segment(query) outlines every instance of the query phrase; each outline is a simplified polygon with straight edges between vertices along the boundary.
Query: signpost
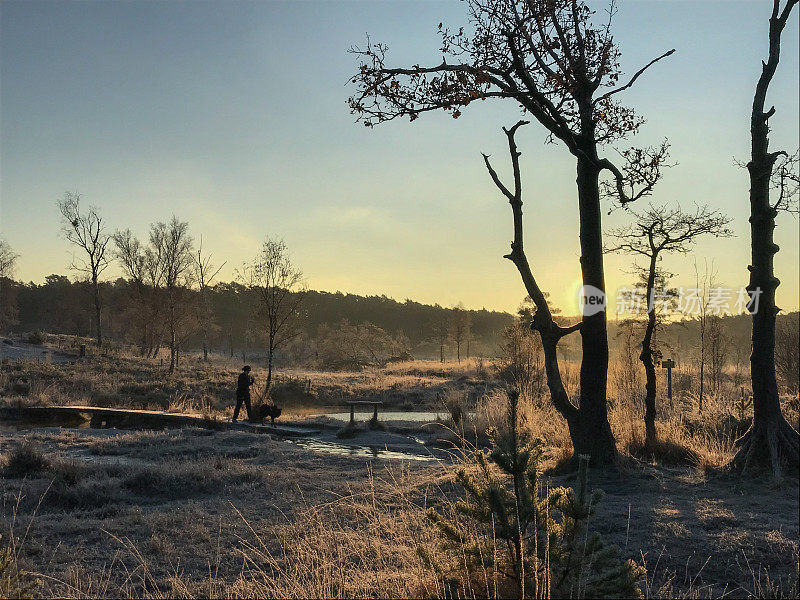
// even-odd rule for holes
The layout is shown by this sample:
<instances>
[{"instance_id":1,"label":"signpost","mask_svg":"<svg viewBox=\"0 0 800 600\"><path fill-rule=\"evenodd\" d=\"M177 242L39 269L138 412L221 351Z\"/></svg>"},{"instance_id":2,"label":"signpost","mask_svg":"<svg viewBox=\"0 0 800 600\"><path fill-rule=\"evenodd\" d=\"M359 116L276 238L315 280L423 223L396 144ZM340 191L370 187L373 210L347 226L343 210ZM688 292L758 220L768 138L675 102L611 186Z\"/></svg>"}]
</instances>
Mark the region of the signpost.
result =
<instances>
[{"instance_id":1,"label":"signpost","mask_svg":"<svg viewBox=\"0 0 800 600\"><path fill-rule=\"evenodd\" d=\"M670 358L662 361L662 368L667 369L668 387L668 399L672 401L672 387L671 370L675 367L675 363L673 359Z\"/></svg>"}]
</instances>

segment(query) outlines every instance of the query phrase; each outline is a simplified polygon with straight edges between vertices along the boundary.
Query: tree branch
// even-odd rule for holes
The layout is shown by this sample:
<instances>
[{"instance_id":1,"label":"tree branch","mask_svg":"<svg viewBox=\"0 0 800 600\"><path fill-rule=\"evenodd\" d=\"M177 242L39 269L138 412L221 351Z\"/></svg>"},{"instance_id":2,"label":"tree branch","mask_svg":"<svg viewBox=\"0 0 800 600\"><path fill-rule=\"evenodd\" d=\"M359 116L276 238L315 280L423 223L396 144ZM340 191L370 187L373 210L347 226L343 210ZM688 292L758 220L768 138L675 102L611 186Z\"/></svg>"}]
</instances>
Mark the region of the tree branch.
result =
<instances>
[{"instance_id":1,"label":"tree branch","mask_svg":"<svg viewBox=\"0 0 800 600\"><path fill-rule=\"evenodd\" d=\"M621 92L631 87L640 76L651 66L662 59L674 53L676 49L671 49L660 56L654 59L635 73L633 77L624 85L618 88L616 88L600 96L594 100L594 105L606 99L617 93Z\"/></svg>"}]
</instances>

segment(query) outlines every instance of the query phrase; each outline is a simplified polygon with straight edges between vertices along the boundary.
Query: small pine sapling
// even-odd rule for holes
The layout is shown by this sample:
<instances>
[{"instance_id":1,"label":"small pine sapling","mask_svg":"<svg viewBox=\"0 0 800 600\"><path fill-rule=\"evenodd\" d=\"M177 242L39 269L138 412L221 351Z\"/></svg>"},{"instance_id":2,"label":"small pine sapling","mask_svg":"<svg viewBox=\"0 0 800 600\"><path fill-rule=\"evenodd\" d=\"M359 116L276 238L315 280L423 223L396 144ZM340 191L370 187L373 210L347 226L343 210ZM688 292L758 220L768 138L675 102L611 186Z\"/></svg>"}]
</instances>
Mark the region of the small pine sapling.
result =
<instances>
[{"instance_id":1,"label":"small pine sapling","mask_svg":"<svg viewBox=\"0 0 800 600\"><path fill-rule=\"evenodd\" d=\"M508 408L505 426L491 431L492 448L489 454L477 449L474 454L475 468L471 474L465 467L457 472L457 482L466 493L465 499L455 503L456 519L450 520L433 509L427 514L438 530L446 556L457 557L450 570L426 552L420 552L422 558L441 578L448 593L457 596L468 595L485 586L486 594L497 596L514 595L521 598L578 597L640 597L638 583L647 571L632 561L621 559L618 547L604 545L598 533L588 535L588 519L594 512L601 495L600 491L588 492L588 456L580 456L577 490L560 487L543 492L538 471L538 463L543 451L541 442L532 438L528 430L520 426L519 392L513 391L508 393ZM466 571L465 579L454 576L459 570Z\"/></svg>"},{"instance_id":2,"label":"small pine sapling","mask_svg":"<svg viewBox=\"0 0 800 600\"><path fill-rule=\"evenodd\" d=\"M736 404L739 422L743 422L747 416L747 414L752 408L753 401L752 400L752 395L746 394L743 386L740 391L740 396L738 401Z\"/></svg>"}]
</instances>

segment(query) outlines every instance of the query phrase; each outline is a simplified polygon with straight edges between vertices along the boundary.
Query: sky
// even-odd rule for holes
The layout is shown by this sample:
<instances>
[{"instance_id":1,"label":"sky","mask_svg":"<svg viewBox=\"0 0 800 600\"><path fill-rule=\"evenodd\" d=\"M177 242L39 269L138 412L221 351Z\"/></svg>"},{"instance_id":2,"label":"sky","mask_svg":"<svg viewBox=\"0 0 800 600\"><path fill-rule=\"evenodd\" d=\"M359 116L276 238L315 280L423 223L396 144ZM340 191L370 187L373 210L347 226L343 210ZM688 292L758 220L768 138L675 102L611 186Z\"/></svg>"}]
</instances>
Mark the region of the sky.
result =
<instances>
[{"instance_id":1,"label":"sky","mask_svg":"<svg viewBox=\"0 0 800 600\"><path fill-rule=\"evenodd\" d=\"M16 278L40 283L50 273L67 273L73 252L60 234L57 199L70 189L98 208L111 230L129 228L145 239L150 224L177 216L224 267L219 277L230 281L243 261L253 258L265 236L283 238L312 289L380 295L429 303L514 311L526 293L512 264L503 258L512 236L510 208L486 175L480 152L490 153L500 174L508 174L505 137L499 127L517 122L520 109L509 101L474 103L456 120L445 114L426 114L414 122L396 121L370 129L356 123L346 104L357 59L346 50L367 36L388 43L390 64L440 63L437 24L463 25L466 6L456 0L374 1L51 2L3 0L0 4L0 233L19 255ZM689 255L664 259L676 286L695 284L694 264L714 266L718 284L736 289L746 284L749 259L748 177L734 162L748 160L749 115L755 83L766 51L770 0L622 0L613 28L628 75L672 47L677 53L653 66L623 98L649 121L630 144L645 145L669 138L674 163L650 200L654 203L706 204L731 216L735 238L702 240ZM543 128L533 123L517 135L522 156L527 254L539 283L565 312L575 314L580 279L574 159L558 144L546 144ZM778 109L771 122L771 148L794 150L798 144L798 9L784 34L781 62L767 101ZM781 213L776 232L779 307L798 309L798 219ZM608 293L632 283L630 256L606 257ZM630 215L618 209L603 217L606 229L630 222ZM114 278L121 272L112 265L106 276Z\"/></svg>"}]
</instances>

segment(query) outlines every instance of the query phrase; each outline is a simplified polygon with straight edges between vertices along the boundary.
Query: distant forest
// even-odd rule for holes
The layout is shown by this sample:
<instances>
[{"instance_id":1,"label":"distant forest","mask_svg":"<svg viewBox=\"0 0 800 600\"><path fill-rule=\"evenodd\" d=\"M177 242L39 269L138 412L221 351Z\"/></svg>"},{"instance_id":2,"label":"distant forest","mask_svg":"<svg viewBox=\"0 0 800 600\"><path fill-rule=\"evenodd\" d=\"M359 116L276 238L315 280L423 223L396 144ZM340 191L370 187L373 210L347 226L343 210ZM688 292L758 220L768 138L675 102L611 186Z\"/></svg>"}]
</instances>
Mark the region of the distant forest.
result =
<instances>
[{"instance_id":1,"label":"distant forest","mask_svg":"<svg viewBox=\"0 0 800 600\"><path fill-rule=\"evenodd\" d=\"M456 360L457 356L493 358L500 355L504 329L517 322L516 316L505 312L448 308L406 300L402 302L383 296L367 296L308 290L300 306L298 324L302 335L282 353L284 360L304 362L330 341L331 332L338 332L337 346L348 345L344 331L356 332L359 339L354 343L362 347L379 346L383 357L437 359ZM0 309L0 332L7 334L29 334L36 331L90 337L94 335L90 284L85 281L72 281L64 275L49 275L43 284L24 283L2 278L3 305ZM207 337L210 351L230 356L258 358L263 352L265 336L252 316L258 303L252 292L239 283L217 283L208 290L212 318ZM141 317L135 302L135 291L130 281L121 278L101 284L104 302L103 326L112 340L136 346ZM673 358L678 365L696 362L700 346L699 321L689 320L666 324L657 336L662 354ZM747 365L749 355L751 320L748 314L722 317L726 364ZM629 336L624 321L609 317L609 341L612 354L635 352L641 338L635 331ZM185 352L199 351L202 344L200 321L189 318L185 323L181 346ZM577 360L581 357L578 335L566 337L559 351L564 359ZM453 330L458 322L464 330L461 347L457 350ZM797 323L797 312L778 316L779 324L791 320ZM566 323L573 321L568 317L560 317ZM156 343L166 344L166 338Z\"/></svg>"},{"instance_id":2,"label":"distant forest","mask_svg":"<svg viewBox=\"0 0 800 600\"><path fill-rule=\"evenodd\" d=\"M298 323L302 339L289 347L287 353L303 353L301 341L311 343L331 329L347 324L353 326L372 325L371 336L386 334L396 346L416 358L440 358L440 342L444 340L446 360L456 360L456 349L450 333L457 319L467 324L460 350L461 357L476 356L491 357L497 355L502 329L514 323L515 317L505 312L446 308L438 305L428 305L408 300L401 302L382 296L365 296L309 290L299 306ZM72 281L64 275L49 275L43 284L17 282L6 278L2 281L5 317L0 316L0 331L19 334L40 331L89 337L94 335L92 296L91 284L86 281ZM207 289L212 318L208 333L209 350L233 356L257 355L263 350L264 336L252 316L258 305L257 297L243 285L233 282L216 284ZM133 282L120 278L115 281L101 283L104 334L116 341L137 345L141 315L135 302L136 292ZM180 344L185 351L198 350L202 343L200 323L189 318Z\"/></svg>"}]
</instances>

